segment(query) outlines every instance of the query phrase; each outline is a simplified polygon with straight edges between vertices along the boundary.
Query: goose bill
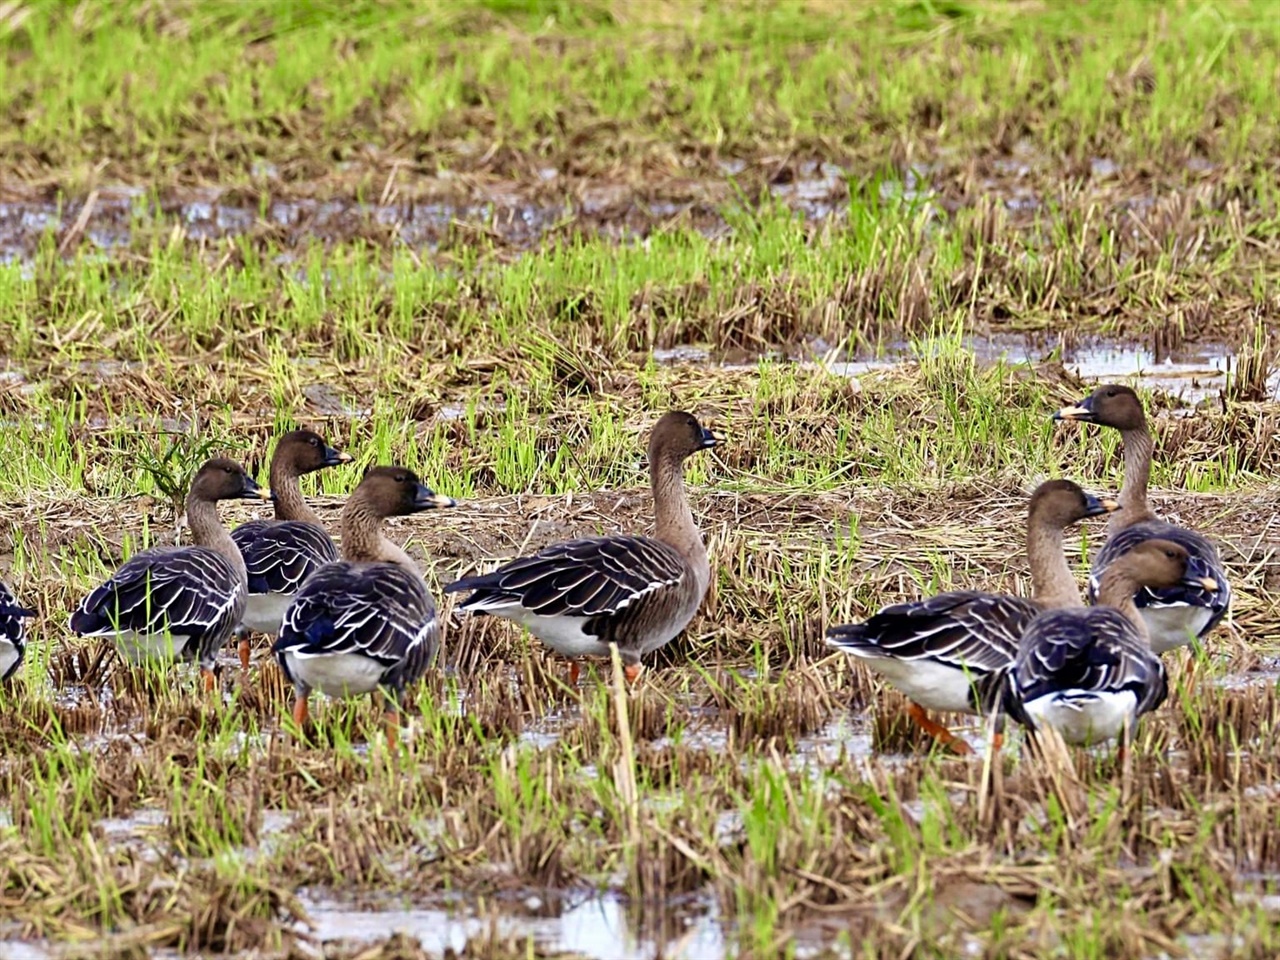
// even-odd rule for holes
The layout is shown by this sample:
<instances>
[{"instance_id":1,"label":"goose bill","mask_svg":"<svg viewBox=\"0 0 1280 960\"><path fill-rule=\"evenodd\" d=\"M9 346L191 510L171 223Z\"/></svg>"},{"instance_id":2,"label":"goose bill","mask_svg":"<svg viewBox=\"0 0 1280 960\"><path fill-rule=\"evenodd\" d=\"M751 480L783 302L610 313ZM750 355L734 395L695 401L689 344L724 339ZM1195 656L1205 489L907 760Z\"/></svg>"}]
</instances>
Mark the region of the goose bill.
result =
<instances>
[{"instance_id":1,"label":"goose bill","mask_svg":"<svg viewBox=\"0 0 1280 960\"><path fill-rule=\"evenodd\" d=\"M456 501L449 497L435 493L420 484L415 494L414 507L421 509L444 508L456 506Z\"/></svg>"},{"instance_id":2,"label":"goose bill","mask_svg":"<svg viewBox=\"0 0 1280 960\"><path fill-rule=\"evenodd\" d=\"M345 452L341 452L327 446L324 451L324 467L330 467L353 462L353 457L349 454Z\"/></svg>"},{"instance_id":3,"label":"goose bill","mask_svg":"<svg viewBox=\"0 0 1280 960\"><path fill-rule=\"evenodd\" d=\"M717 446L718 440L708 428L703 427L700 440L699 449L707 449Z\"/></svg>"},{"instance_id":4,"label":"goose bill","mask_svg":"<svg viewBox=\"0 0 1280 960\"><path fill-rule=\"evenodd\" d=\"M1115 499L1109 498L1100 498L1086 493L1086 500L1087 516L1092 517L1114 512L1120 509L1120 504Z\"/></svg>"},{"instance_id":5,"label":"goose bill","mask_svg":"<svg viewBox=\"0 0 1280 960\"><path fill-rule=\"evenodd\" d=\"M1094 415L1087 405L1087 401L1083 401L1079 404L1063 407L1054 414L1053 419L1060 420L1091 421Z\"/></svg>"}]
</instances>

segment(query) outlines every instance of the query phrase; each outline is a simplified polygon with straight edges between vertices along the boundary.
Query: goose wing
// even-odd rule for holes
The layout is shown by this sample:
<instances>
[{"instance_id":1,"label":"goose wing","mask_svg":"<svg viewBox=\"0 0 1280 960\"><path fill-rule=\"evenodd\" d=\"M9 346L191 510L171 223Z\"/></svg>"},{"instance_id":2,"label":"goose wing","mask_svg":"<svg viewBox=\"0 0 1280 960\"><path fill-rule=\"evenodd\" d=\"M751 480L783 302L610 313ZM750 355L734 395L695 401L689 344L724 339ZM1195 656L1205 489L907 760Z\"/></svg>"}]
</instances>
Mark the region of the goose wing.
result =
<instances>
[{"instance_id":1,"label":"goose wing","mask_svg":"<svg viewBox=\"0 0 1280 960\"><path fill-rule=\"evenodd\" d=\"M1212 592L1181 585L1165 588L1142 588L1135 595L1135 603L1139 608L1177 605L1182 604L1209 609L1214 614L1200 636L1207 635L1226 613L1230 604L1231 590L1217 547L1202 534L1184 527L1160 521L1150 521L1135 524L1119 531L1107 540L1094 559L1088 583L1088 595L1091 603L1096 603L1102 571L1118 558L1146 540L1156 538L1169 540L1183 546L1190 555L1193 573L1214 578L1220 589Z\"/></svg>"},{"instance_id":2,"label":"goose wing","mask_svg":"<svg viewBox=\"0 0 1280 960\"><path fill-rule=\"evenodd\" d=\"M439 629L435 607L421 578L393 564L357 564L341 562L323 566L307 580L286 612L274 650L283 665L285 651L304 658L358 653L385 666L388 677L410 682L425 673L439 647Z\"/></svg>"},{"instance_id":3,"label":"goose wing","mask_svg":"<svg viewBox=\"0 0 1280 960\"><path fill-rule=\"evenodd\" d=\"M1138 699L1138 714L1157 708L1167 693L1166 676L1162 663L1126 618L1116 610L1104 606L1084 609L1051 611L1036 618L1024 632L1012 676L1010 713L1021 722L1026 722L1018 702L1027 702L1062 691L1105 693L1132 691Z\"/></svg>"},{"instance_id":4,"label":"goose wing","mask_svg":"<svg viewBox=\"0 0 1280 960\"><path fill-rule=\"evenodd\" d=\"M827 643L849 653L905 660L928 660L978 673L987 673L1006 667L1015 659L1021 634L1040 612L1032 601L1017 597L973 591L952 591L923 600L887 606L863 623L832 627L827 634Z\"/></svg>"},{"instance_id":5,"label":"goose wing","mask_svg":"<svg viewBox=\"0 0 1280 960\"><path fill-rule=\"evenodd\" d=\"M249 595L277 594L294 595L307 578L322 566L338 561L338 551L327 532L314 524L302 522L282 522L276 523L256 522L236 528L232 536L245 560ZM247 527L257 528L243 534Z\"/></svg>"},{"instance_id":6,"label":"goose wing","mask_svg":"<svg viewBox=\"0 0 1280 960\"><path fill-rule=\"evenodd\" d=\"M676 549L658 540L629 535L575 540L551 546L529 557L517 559L486 575L461 579L445 587L446 593L472 589L472 594L460 607L477 612L518 606L539 616L586 618L616 614L663 587L675 585L687 575L687 565Z\"/></svg>"},{"instance_id":7,"label":"goose wing","mask_svg":"<svg viewBox=\"0 0 1280 960\"><path fill-rule=\"evenodd\" d=\"M245 600L244 586L235 568L215 551L200 547L153 548L135 555L83 600L71 618L71 631L81 636L112 636L124 631L142 634L172 633L192 637L229 630L242 614Z\"/></svg>"}]
</instances>

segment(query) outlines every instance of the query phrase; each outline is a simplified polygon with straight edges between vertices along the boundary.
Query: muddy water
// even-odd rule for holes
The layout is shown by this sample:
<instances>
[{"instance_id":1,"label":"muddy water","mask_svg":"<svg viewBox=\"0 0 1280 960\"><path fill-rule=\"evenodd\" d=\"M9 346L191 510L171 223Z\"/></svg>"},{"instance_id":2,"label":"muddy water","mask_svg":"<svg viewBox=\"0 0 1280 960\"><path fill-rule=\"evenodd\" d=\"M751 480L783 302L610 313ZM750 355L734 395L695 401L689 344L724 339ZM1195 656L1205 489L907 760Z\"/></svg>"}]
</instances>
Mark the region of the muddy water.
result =
<instances>
[{"instance_id":1,"label":"muddy water","mask_svg":"<svg viewBox=\"0 0 1280 960\"><path fill-rule=\"evenodd\" d=\"M734 197L733 182L729 180L693 185L680 201L654 201L621 184L587 184L552 199L531 199L518 189L478 188L452 200L373 203L303 198L271 199L259 204L217 189L192 189L157 198L135 187L104 187L89 196L64 202L30 199L0 201L0 262L29 261L45 236L62 244L72 229L76 239L106 255L130 246L136 235L179 232L191 240L215 240L260 231L288 247L313 240L338 242L360 237L388 241L420 251L431 252L460 230L473 236L478 232L509 246L527 247L562 229L580 230L618 241L641 239L656 227L674 220L713 237L730 230L721 208ZM827 164L801 168L794 179L770 187L773 198L810 219L844 216L847 177L840 168ZM914 179L898 192L914 196Z\"/></svg>"},{"instance_id":2,"label":"muddy water","mask_svg":"<svg viewBox=\"0 0 1280 960\"><path fill-rule=\"evenodd\" d=\"M1056 357L1073 374L1088 381L1120 380L1159 390L1191 406L1219 397L1238 361L1235 349L1223 343L1195 343L1158 355L1152 348L1129 341L1093 337L1067 346L1039 336L999 335L965 337L961 343L982 361L1014 364L1035 364ZM954 350L955 341L926 338L911 342L890 342L874 352L847 357L819 342L786 357L796 362L821 367L833 373L855 379L868 374L886 371L929 355ZM718 358L705 348L688 345L652 351L653 360L660 365L714 365L728 369L752 367L757 362L750 358L734 357ZM1272 400L1280 396L1280 369L1268 376L1267 387Z\"/></svg>"},{"instance_id":3,"label":"muddy water","mask_svg":"<svg viewBox=\"0 0 1280 960\"><path fill-rule=\"evenodd\" d=\"M593 960L648 960L655 957L694 960L721 958L729 951L713 905L695 903L665 910L670 928L663 932L635 928L629 921L625 904L618 896L580 893L562 906L547 904L535 896L506 911L482 917L461 909L426 909L406 904L387 904L377 910L362 910L339 900L304 895L300 898L311 920L310 936L321 942L365 943L380 941L395 931L417 941L429 955L443 955L450 950L461 953L469 939L493 937L521 941L532 940L543 952L554 954L568 953Z\"/></svg>"}]
</instances>

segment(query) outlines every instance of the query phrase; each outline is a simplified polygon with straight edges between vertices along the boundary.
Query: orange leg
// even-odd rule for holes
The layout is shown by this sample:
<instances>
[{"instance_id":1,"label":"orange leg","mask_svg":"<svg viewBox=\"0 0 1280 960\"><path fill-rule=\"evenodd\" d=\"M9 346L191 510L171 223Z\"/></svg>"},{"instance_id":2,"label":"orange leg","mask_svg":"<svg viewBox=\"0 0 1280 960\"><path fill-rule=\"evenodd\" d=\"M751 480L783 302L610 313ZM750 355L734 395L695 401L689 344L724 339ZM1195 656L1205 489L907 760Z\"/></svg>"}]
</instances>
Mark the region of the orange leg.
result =
<instances>
[{"instance_id":1,"label":"orange leg","mask_svg":"<svg viewBox=\"0 0 1280 960\"><path fill-rule=\"evenodd\" d=\"M992 745L995 751L998 753L1002 750L1004 737L1003 733L997 732L992 736Z\"/></svg>"},{"instance_id":2,"label":"orange leg","mask_svg":"<svg viewBox=\"0 0 1280 960\"><path fill-rule=\"evenodd\" d=\"M569 662L568 677L569 686L576 686L579 680L580 674L580 666L578 660L572 660Z\"/></svg>"},{"instance_id":3,"label":"orange leg","mask_svg":"<svg viewBox=\"0 0 1280 960\"><path fill-rule=\"evenodd\" d=\"M307 721L309 714L309 707L307 697L303 696L296 697L292 713L294 722L300 732Z\"/></svg>"},{"instance_id":4,"label":"orange leg","mask_svg":"<svg viewBox=\"0 0 1280 960\"><path fill-rule=\"evenodd\" d=\"M924 709L912 702L907 711L912 720L926 732L934 737L959 755L971 755L973 751L972 747L965 741L940 724L929 718Z\"/></svg>"},{"instance_id":5,"label":"orange leg","mask_svg":"<svg viewBox=\"0 0 1280 960\"><path fill-rule=\"evenodd\" d=\"M384 718L386 726L386 732L387 742L389 749L395 750L398 744L399 722L399 715L398 710L392 707L388 707L384 712Z\"/></svg>"},{"instance_id":6,"label":"orange leg","mask_svg":"<svg viewBox=\"0 0 1280 960\"><path fill-rule=\"evenodd\" d=\"M205 667L201 667L201 672L203 688L205 693L211 693L217 688L217 680L215 674L209 669Z\"/></svg>"},{"instance_id":7,"label":"orange leg","mask_svg":"<svg viewBox=\"0 0 1280 960\"><path fill-rule=\"evenodd\" d=\"M643 667L641 663L632 663L624 666L624 674L625 678L629 684L633 684L637 682L641 674Z\"/></svg>"},{"instance_id":8,"label":"orange leg","mask_svg":"<svg viewBox=\"0 0 1280 960\"><path fill-rule=\"evenodd\" d=\"M243 672L248 672L250 664L250 643L247 633L239 638L238 647L238 653L241 666Z\"/></svg>"}]
</instances>

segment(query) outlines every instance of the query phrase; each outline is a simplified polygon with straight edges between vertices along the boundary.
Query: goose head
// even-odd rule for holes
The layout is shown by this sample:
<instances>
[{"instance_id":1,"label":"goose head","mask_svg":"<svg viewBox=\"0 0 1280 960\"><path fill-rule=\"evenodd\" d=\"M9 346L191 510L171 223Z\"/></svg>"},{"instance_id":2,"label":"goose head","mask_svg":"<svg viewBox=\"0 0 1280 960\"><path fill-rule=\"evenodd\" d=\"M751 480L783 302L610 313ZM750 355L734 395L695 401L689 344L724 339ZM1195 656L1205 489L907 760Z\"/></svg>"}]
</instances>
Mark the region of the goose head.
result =
<instances>
[{"instance_id":1,"label":"goose head","mask_svg":"<svg viewBox=\"0 0 1280 960\"><path fill-rule=\"evenodd\" d=\"M1029 515L1038 521L1059 528L1064 528L1083 519L1113 512L1121 508L1116 500L1087 493L1079 486L1070 480L1052 480L1041 484L1033 493L1029 506Z\"/></svg>"},{"instance_id":2,"label":"goose head","mask_svg":"<svg viewBox=\"0 0 1280 960\"><path fill-rule=\"evenodd\" d=\"M717 438L690 413L679 411L672 411L661 417L651 432L648 450L649 463L680 464L693 453L716 446Z\"/></svg>"},{"instance_id":3,"label":"goose head","mask_svg":"<svg viewBox=\"0 0 1280 960\"><path fill-rule=\"evenodd\" d=\"M1150 539L1142 542L1114 561L1112 565L1117 566L1138 585L1159 589L1180 585L1212 593L1218 590L1218 581L1199 570L1197 563L1182 546L1171 541L1159 539Z\"/></svg>"},{"instance_id":4,"label":"goose head","mask_svg":"<svg viewBox=\"0 0 1280 960\"><path fill-rule=\"evenodd\" d=\"M284 464L293 474L300 475L351 462L352 458L348 453L338 451L327 445L321 437L312 431L303 429L289 432L280 438L272 461Z\"/></svg>"},{"instance_id":5,"label":"goose head","mask_svg":"<svg viewBox=\"0 0 1280 960\"><path fill-rule=\"evenodd\" d=\"M1136 392L1131 387L1115 384L1100 386L1076 405L1064 407L1057 411L1053 418L1059 420L1071 420L1096 424L1122 430L1141 430L1145 425L1145 416L1141 402Z\"/></svg>"},{"instance_id":6,"label":"goose head","mask_svg":"<svg viewBox=\"0 0 1280 960\"><path fill-rule=\"evenodd\" d=\"M381 517L403 516L429 509L452 507L457 503L451 498L437 494L422 484L416 474L406 468L395 466L375 466L368 470L352 497L375 515Z\"/></svg>"},{"instance_id":7,"label":"goose head","mask_svg":"<svg viewBox=\"0 0 1280 960\"><path fill-rule=\"evenodd\" d=\"M192 481L189 498L209 503L232 499L270 499L270 493L262 488L248 475L240 464L228 458L219 457L208 460L200 467Z\"/></svg>"}]
</instances>

